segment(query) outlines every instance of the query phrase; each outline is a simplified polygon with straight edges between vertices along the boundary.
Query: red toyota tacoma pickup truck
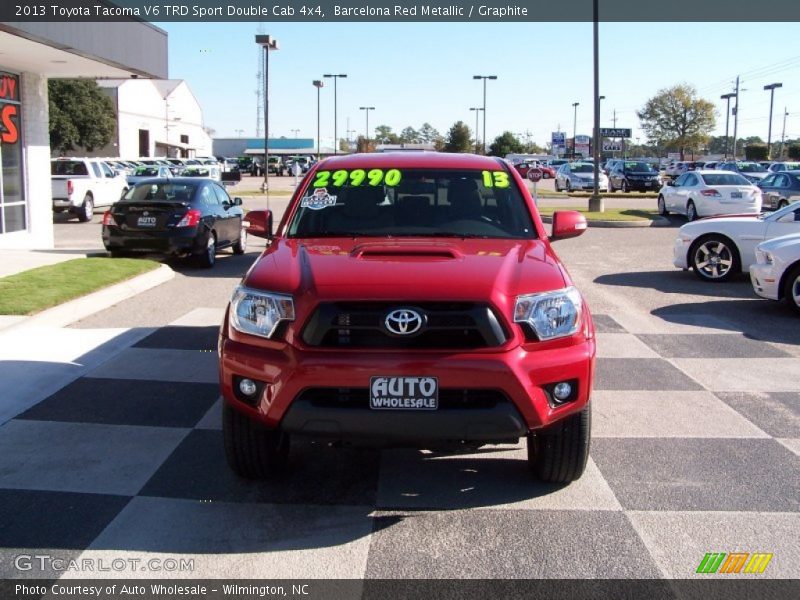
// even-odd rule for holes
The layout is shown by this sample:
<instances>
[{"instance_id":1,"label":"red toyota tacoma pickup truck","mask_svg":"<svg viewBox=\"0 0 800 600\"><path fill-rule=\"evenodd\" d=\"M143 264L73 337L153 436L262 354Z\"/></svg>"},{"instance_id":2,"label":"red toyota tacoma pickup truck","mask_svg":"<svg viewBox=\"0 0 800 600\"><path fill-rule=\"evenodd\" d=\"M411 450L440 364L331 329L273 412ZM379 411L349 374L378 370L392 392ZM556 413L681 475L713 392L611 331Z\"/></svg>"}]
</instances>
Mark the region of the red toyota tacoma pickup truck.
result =
<instances>
[{"instance_id":1,"label":"red toyota tacoma pickup truck","mask_svg":"<svg viewBox=\"0 0 800 600\"><path fill-rule=\"evenodd\" d=\"M489 157L432 153L376 153L328 158L314 166L298 188L274 235L271 211L252 211L246 216L249 234L268 238L269 244L235 290L220 332L219 350L225 448L230 467L248 479L268 476L285 469L291 435L304 435L344 442L422 447L467 446L514 442L526 436L530 469L541 480L564 483L581 477L590 446L590 407L595 355L595 333L588 307L550 245L553 240L581 235L587 226L582 214L556 211L549 238L522 178L505 161Z\"/></svg>"}]
</instances>

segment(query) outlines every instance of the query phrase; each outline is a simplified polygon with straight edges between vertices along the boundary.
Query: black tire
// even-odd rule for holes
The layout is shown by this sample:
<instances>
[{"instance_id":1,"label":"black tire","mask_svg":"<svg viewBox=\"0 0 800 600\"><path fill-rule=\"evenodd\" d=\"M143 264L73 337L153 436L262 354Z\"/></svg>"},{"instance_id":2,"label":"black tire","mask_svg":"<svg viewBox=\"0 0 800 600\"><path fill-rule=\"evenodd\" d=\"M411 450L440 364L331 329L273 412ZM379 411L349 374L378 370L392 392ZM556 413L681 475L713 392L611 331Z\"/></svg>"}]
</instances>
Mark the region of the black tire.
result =
<instances>
[{"instance_id":1,"label":"black tire","mask_svg":"<svg viewBox=\"0 0 800 600\"><path fill-rule=\"evenodd\" d=\"M120 250L109 250L110 257L113 258L125 258L131 256L128 252Z\"/></svg>"},{"instance_id":2,"label":"black tire","mask_svg":"<svg viewBox=\"0 0 800 600\"><path fill-rule=\"evenodd\" d=\"M240 236L238 240L232 245L233 254L237 255L241 255L246 252L247 244L247 234L246 230L243 226L240 231Z\"/></svg>"},{"instance_id":3,"label":"black tire","mask_svg":"<svg viewBox=\"0 0 800 600\"><path fill-rule=\"evenodd\" d=\"M205 251L197 257L199 265L204 268L213 268L216 262L216 237L214 232L210 232L207 241Z\"/></svg>"},{"instance_id":4,"label":"black tire","mask_svg":"<svg viewBox=\"0 0 800 600\"><path fill-rule=\"evenodd\" d=\"M289 444L289 436L278 429L270 430L240 413L223 402L223 435L226 458L229 466L240 477L251 479L261 479L273 477L285 473L288 460Z\"/></svg>"},{"instance_id":5,"label":"black tire","mask_svg":"<svg viewBox=\"0 0 800 600\"><path fill-rule=\"evenodd\" d=\"M799 313L800 313L800 264L794 266L794 268L790 270L784 282L783 294L789 306Z\"/></svg>"},{"instance_id":6,"label":"black tire","mask_svg":"<svg viewBox=\"0 0 800 600\"><path fill-rule=\"evenodd\" d=\"M565 186L565 190L567 193L571 193L572 189L571 186L571 182L568 178Z\"/></svg>"},{"instance_id":7,"label":"black tire","mask_svg":"<svg viewBox=\"0 0 800 600\"><path fill-rule=\"evenodd\" d=\"M788 204L789 203L785 200L781 200L778 205L776 210L779 210L787 206Z\"/></svg>"},{"instance_id":8,"label":"black tire","mask_svg":"<svg viewBox=\"0 0 800 600\"><path fill-rule=\"evenodd\" d=\"M556 178L554 183L554 187L556 192L560 192L561 190L560 185L559 187L558 179Z\"/></svg>"},{"instance_id":9,"label":"black tire","mask_svg":"<svg viewBox=\"0 0 800 600\"><path fill-rule=\"evenodd\" d=\"M729 238L718 234L710 234L702 237L695 241L690 248L688 257L690 266L701 280L709 282L722 282L727 281L736 274L741 272L741 263L737 247Z\"/></svg>"},{"instance_id":10,"label":"black tire","mask_svg":"<svg viewBox=\"0 0 800 600\"><path fill-rule=\"evenodd\" d=\"M607 189L608 193L612 193L616 192L616 189L614 187L612 180L609 177L608 182L608 184Z\"/></svg>"},{"instance_id":11,"label":"black tire","mask_svg":"<svg viewBox=\"0 0 800 600\"><path fill-rule=\"evenodd\" d=\"M665 205L665 201L662 195L658 195L658 214L665 217L669 215L669 211L667 210Z\"/></svg>"},{"instance_id":12,"label":"black tire","mask_svg":"<svg viewBox=\"0 0 800 600\"><path fill-rule=\"evenodd\" d=\"M630 191L629 185L628 185L627 181L623 179L622 183L621 190L623 193L629 193Z\"/></svg>"},{"instance_id":13,"label":"black tire","mask_svg":"<svg viewBox=\"0 0 800 600\"><path fill-rule=\"evenodd\" d=\"M529 434L527 442L529 468L537 479L551 483L568 483L579 479L583 473L588 459L591 439L591 408L588 404L583 410L547 428Z\"/></svg>"},{"instance_id":14,"label":"black tire","mask_svg":"<svg viewBox=\"0 0 800 600\"><path fill-rule=\"evenodd\" d=\"M88 222L92 220L93 216L94 206L93 202L93 198L90 194L86 194L83 202L77 213L77 217L80 222Z\"/></svg>"},{"instance_id":15,"label":"black tire","mask_svg":"<svg viewBox=\"0 0 800 600\"><path fill-rule=\"evenodd\" d=\"M686 214L688 222L694 221L698 219L697 209L696 208L694 202L690 200L687 204Z\"/></svg>"}]
</instances>

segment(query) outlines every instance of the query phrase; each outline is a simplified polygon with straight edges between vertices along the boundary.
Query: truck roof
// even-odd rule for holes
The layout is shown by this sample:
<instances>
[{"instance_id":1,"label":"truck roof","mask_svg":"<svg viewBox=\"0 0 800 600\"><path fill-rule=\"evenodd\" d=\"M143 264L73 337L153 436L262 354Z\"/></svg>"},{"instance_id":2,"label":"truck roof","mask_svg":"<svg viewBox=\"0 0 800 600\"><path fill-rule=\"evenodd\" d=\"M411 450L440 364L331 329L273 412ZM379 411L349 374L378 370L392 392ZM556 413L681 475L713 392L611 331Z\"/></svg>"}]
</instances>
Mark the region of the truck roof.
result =
<instances>
[{"instance_id":1,"label":"truck roof","mask_svg":"<svg viewBox=\"0 0 800 600\"><path fill-rule=\"evenodd\" d=\"M494 157L480 156L472 154L463 154L415 151L371 153L335 156L324 159L319 164L321 169L388 168L437 168L498 170L503 168L506 163L501 159Z\"/></svg>"}]
</instances>

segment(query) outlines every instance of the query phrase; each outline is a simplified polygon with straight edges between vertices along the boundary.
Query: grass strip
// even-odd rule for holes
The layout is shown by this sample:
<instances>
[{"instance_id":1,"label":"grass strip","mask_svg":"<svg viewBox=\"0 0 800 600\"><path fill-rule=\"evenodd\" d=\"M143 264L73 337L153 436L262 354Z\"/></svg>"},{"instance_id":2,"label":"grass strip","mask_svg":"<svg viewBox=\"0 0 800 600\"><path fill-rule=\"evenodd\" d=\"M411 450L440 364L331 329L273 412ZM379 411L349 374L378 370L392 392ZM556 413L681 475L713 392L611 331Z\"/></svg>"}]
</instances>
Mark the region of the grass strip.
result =
<instances>
[{"instance_id":1,"label":"grass strip","mask_svg":"<svg viewBox=\"0 0 800 600\"><path fill-rule=\"evenodd\" d=\"M0 315L30 315L109 286L126 280L159 267L159 263L150 260L99 258L81 258L46 266L39 267L5 277L0 278Z\"/></svg>"},{"instance_id":2,"label":"grass strip","mask_svg":"<svg viewBox=\"0 0 800 600\"><path fill-rule=\"evenodd\" d=\"M581 213L590 221L594 220L605 221L630 221L653 220L657 219L658 215L657 211L650 211L637 209L621 208L613 208L607 209L603 212L591 212L584 208L540 206L539 209L540 214L544 216L551 216L555 211L562 210L573 210Z\"/></svg>"}]
</instances>

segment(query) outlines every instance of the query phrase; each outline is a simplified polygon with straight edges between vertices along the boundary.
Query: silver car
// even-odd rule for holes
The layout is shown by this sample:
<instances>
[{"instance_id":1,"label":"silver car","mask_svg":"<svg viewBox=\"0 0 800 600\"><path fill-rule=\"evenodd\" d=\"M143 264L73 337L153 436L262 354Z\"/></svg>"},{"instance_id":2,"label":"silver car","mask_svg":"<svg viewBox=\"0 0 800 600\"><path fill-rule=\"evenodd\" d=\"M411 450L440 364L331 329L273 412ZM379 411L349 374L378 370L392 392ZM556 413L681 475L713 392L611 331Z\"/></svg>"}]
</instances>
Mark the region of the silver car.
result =
<instances>
[{"instance_id":1,"label":"silver car","mask_svg":"<svg viewBox=\"0 0 800 600\"><path fill-rule=\"evenodd\" d=\"M594 164L587 162L576 162L562 165L556 173L555 186L555 191L592 190L594 187ZM607 176L599 169L598 178L598 185L600 189L607 190L608 182Z\"/></svg>"}]
</instances>

